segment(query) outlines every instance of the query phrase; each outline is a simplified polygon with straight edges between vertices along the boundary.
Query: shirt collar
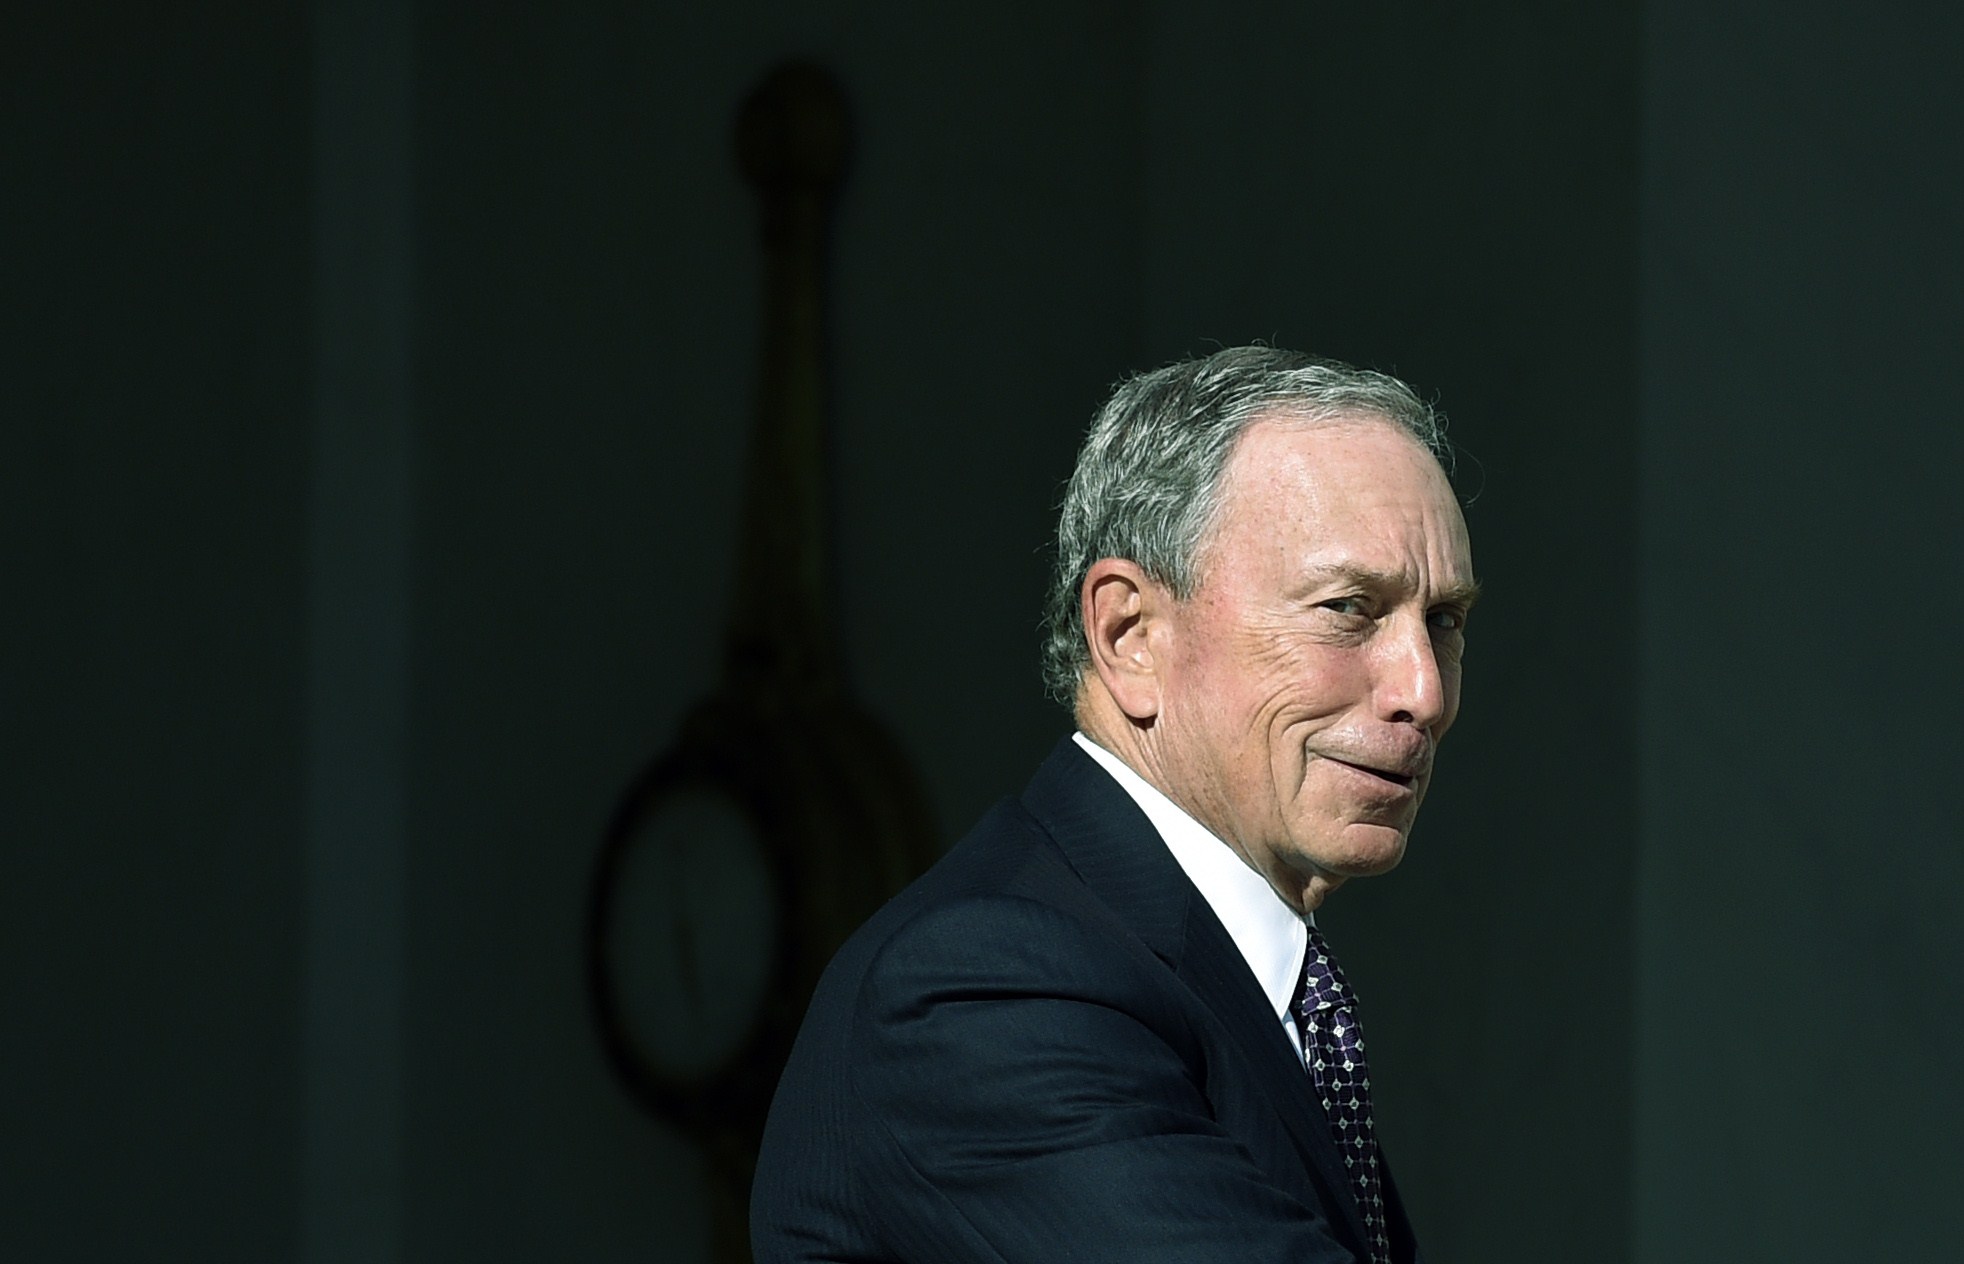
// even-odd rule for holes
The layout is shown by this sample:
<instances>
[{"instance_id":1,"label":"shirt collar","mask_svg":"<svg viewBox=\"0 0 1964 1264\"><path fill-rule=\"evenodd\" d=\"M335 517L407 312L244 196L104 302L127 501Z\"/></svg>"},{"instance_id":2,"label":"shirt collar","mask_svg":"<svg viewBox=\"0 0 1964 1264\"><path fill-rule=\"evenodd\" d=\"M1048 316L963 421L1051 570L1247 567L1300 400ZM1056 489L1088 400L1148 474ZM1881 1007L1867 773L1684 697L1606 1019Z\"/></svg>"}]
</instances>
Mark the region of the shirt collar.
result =
<instances>
[{"instance_id":1,"label":"shirt collar","mask_svg":"<svg viewBox=\"0 0 1964 1264\"><path fill-rule=\"evenodd\" d=\"M1112 753L1077 731L1073 739L1112 776L1143 811L1175 859L1228 932L1280 1019L1289 1019L1306 952L1307 932L1304 920L1238 854Z\"/></svg>"}]
</instances>

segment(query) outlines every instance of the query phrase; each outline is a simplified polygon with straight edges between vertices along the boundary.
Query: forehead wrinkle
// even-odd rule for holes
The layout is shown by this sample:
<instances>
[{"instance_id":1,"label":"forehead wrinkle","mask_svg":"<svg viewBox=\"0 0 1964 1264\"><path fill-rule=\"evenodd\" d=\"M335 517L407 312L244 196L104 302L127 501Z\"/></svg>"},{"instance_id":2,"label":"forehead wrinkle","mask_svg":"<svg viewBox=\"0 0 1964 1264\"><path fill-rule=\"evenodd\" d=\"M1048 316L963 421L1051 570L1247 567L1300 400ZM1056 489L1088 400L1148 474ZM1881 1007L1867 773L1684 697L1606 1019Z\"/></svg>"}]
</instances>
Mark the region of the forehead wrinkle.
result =
<instances>
[{"instance_id":1,"label":"forehead wrinkle","mask_svg":"<svg viewBox=\"0 0 1964 1264\"><path fill-rule=\"evenodd\" d=\"M1409 591L1415 587L1410 571L1402 568L1396 571L1388 571L1349 561L1336 561L1325 563L1312 563L1303 572L1303 589L1313 589L1334 582L1346 582L1371 591ZM1477 580L1469 579L1449 584L1434 594L1433 601L1469 609L1477 602L1481 589Z\"/></svg>"},{"instance_id":2,"label":"forehead wrinkle","mask_svg":"<svg viewBox=\"0 0 1964 1264\"><path fill-rule=\"evenodd\" d=\"M1436 506L1414 504L1368 479L1364 486L1350 486L1360 455L1343 450L1323 454L1314 460L1294 449L1258 462L1257 449L1276 435L1326 433L1371 436L1385 430L1422 459L1427 471L1438 478L1455 519L1459 515L1437 457L1389 419L1372 414L1298 415L1285 411L1253 423L1237 439L1218 476L1193 549L1191 575L1193 592L1209 584L1216 566L1232 548L1255 564L1282 568L1277 578L1289 594L1298 595L1319 583L1344 579L1378 591L1415 592L1424 575L1464 573L1450 539L1464 539L1464 525L1437 521ZM1291 539L1286 523L1317 520L1316 538L1360 534L1378 537L1366 555L1387 547L1404 554L1406 559L1385 568L1374 567L1344 549L1331 558L1328 538ZM1470 606L1479 584L1469 575L1448 585L1437 600ZM1439 545L1446 549L1446 558L1432 556Z\"/></svg>"}]
</instances>

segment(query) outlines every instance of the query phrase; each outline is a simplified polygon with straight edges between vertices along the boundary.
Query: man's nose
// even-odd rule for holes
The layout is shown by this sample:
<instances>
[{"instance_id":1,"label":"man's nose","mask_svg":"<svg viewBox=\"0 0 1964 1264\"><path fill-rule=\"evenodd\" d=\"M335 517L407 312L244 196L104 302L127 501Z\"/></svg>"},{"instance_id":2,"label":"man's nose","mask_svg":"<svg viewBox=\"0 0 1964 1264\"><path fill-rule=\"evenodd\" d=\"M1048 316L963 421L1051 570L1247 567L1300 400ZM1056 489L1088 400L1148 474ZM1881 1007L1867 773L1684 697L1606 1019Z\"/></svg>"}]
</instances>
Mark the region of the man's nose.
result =
<instances>
[{"instance_id":1,"label":"man's nose","mask_svg":"<svg viewBox=\"0 0 1964 1264\"><path fill-rule=\"evenodd\" d=\"M1446 716L1449 704L1447 684L1427 622L1422 615L1414 619L1402 619L1380 633L1375 685L1378 715L1390 723L1408 723L1425 730L1430 730Z\"/></svg>"}]
</instances>

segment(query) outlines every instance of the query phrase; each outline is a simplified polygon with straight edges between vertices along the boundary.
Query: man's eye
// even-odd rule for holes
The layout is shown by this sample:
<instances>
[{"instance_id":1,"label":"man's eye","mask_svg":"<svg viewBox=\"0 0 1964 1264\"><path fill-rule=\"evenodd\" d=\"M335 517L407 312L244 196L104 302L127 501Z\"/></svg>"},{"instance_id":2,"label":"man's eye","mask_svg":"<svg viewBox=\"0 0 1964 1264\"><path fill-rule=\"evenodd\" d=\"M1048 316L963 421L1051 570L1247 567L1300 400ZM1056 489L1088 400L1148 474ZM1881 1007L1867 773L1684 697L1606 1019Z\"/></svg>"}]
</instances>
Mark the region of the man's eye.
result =
<instances>
[{"instance_id":1,"label":"man's eye","mask_svg":"<svg viewBox=\"0 0 1964 1264\"><path fill-rule=\"evenodd\" d=\"M1461 612L1449 609L1429 611L1428 622L1435 630L1452 631L1463 630L1465 618Z\"/></svg>"},{"instance_id":2,"label":"man's eye","mask_svg":"<svg viewBox=\"0 0 1964 1264\"><path fill-rule=\"evenodd\" d=\"M1325 600L1319 603L1321 607L1345 615L1363 615L1367 613L1362 598L1344 597Z\"/></svg>"}]
</instances>

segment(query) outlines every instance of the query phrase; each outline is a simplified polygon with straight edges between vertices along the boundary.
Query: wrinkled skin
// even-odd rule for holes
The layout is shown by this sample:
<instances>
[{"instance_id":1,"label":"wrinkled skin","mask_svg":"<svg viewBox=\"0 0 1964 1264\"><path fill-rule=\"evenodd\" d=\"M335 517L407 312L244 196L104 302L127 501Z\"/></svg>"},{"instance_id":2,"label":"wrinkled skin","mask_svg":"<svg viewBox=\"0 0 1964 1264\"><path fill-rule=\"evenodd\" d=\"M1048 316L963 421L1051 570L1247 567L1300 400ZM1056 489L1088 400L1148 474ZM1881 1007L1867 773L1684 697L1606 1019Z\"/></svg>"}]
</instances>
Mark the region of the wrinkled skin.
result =
<instances>
[{"instance_id":1,"label":"wrinkled skin","mask_svg":"<svg viewBox=\"0 0 1964 1264\"><path fill-rule=\"evenodd\" d=\"M1244 433L1224 472L1222 510L1200 553L1198 588L1183 602L1124 560L1104 559L1088 572L1083 597L1096 670L1080 695L1080 720L1089 735L1115 752L1242 856L1298 911L1309 911L1347 878L1383 873L1398 864L1432 774L1436 749L1457 715L1467 614L1477 592L1466 525L1450 486L1434 458L1402 431L1375 417L1306 422L1279 418L1261 421Z\"/></svg>"}]
</instances>

